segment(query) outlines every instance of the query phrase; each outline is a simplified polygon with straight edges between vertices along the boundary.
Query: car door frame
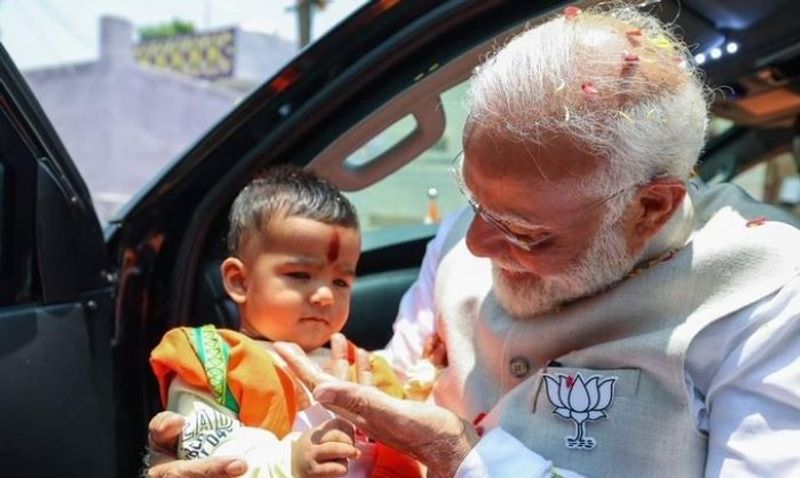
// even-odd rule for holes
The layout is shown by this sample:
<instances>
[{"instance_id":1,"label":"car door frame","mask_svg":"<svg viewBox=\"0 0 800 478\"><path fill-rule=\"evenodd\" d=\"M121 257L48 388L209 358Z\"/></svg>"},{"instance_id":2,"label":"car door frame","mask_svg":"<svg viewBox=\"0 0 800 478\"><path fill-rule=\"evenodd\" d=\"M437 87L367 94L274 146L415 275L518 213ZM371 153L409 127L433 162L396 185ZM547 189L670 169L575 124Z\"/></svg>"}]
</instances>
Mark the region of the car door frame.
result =
<instances>
[{"instance_id":1,"label":"car door frame","mask_svg":"<svg viewBox=\"0 0 800 478\"><path fill-rule=\"evenodd\" d=\"M110 343L113 308L113 282L109 273L105 242L86 187L54 130L4 48L0 47L0 155L4 164L3 186L4 202L4 236L9 238L9 267L0 309L0 375L3 379L0 391L4 397L0 415L5 433L0 445L0 456L7 476L115 476L117 467L114 434L113 380Z\"/></svg>"}]
</instances>

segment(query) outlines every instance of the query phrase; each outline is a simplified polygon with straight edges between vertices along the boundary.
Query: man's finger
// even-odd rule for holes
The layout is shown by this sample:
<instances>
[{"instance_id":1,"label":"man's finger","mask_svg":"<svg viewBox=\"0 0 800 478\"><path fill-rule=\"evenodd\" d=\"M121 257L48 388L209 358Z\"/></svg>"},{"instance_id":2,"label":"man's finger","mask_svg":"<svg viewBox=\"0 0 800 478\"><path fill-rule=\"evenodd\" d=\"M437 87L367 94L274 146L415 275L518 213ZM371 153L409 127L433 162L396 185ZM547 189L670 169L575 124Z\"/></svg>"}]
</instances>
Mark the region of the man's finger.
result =
<instances>
[{"instance_id":1,"label":"man's finger","mask_svg":"<svg viewBox=\"0 0 800 478\"><path fill-rule=\"evenodd\" d=\"M374 376L372 372L368 371L359 372L358 383L369 386L374 386Z\"/></svg>"},{"instance_id":2,"label":"man's finger","mask_svg":"<svg viewBox=\"0 0 800 478\"><path fill-rule=\"evenodd\" d=\"M340 333L335 333L330 337L331 354L332 360L347 360L347 341L344 335Z\"/></svg>"},{"instance_id":3,"label":"man's finger","mask_svg":"<svg viewBox=\"0 0 800 478\"><path fill-rule=\"evenodd\" d=\"M374 388L348 382L325 382L314 390L315 398L323 405L354 424L367 435L420 461L433 471L432 476L454 476L457 467L479 440L478 434L473 426L453 413L436 405L397 399Z\"/></svg>"},{"instance_id":4,"label":"man's finger","mask_svg":"<svg viewBox=\"0 0 800 478\"><path fill-rule=\"evenodd\" d=\"M331 373L334 377L340 380L348 380L350 373L350 367L349 362L345 359L336 359L332 361Z\"/></svg>"},{"instance_id":5,"label":"man's finger","mask_svg":"<svg viewBox=\"0 0 800 478\"><path fill-rule=\"evenodd\" d=\"M290 368L294 373L310 390L314 390L319 383L330 381L336 381L335 377L322 371L320 368L309 359L300 347L293 343L281 342L275 342L273 348L287 363Z\"/></svg>"},{"instance_id":6,"label":"man's finger","mask_svg":"<svg viewBox=\"0 0 800 478\"><path fill-rule=\"evenodd\" d=\"M176 448L177 442L184 424L184 420L182 416L173 412L167 411L159 413L151 419L149 426L148 443L150 450L157 452L163 451L166 452L173 452Z\"/></svg>"},{"instance_id":7,"label":"man's finger","mask_svg":"<svg viewBox=\"0 0 800 478\"><path fill-rule=\"evenodd\" d=\"M150 478L227 478L238 477L244 474L247 470L247 465L243 460L231 457L213 457L205 459L188 461L177 460L150 468L147 476Z\"/></svg>"},{"instance_id":8,"label":"man's finger","mask_svg":"<svg viewBox=\"0 0 800 478\"><path fill-rule=\"evenodd\" d=\"M390 420L405 413L407 403L381 392L373 387L365 386L348 382L334 381L321 383L313 392L316 400L374 438L382 440L382 433L375 428L372 423L383 423L386 419Z\"/></svg>"},{"instance_id":9,"label":"man's finger","mask_svg":"<svg viewBox=\"0 0 800 478\"><path fill-rule=\"evenodd\" d=\"M340 333L335 333L330 337L331 355L329 370L332 375L338 379L342 380L346 380L349 378L350 370L347 353L347 341L344 335Z\"/></svg>"},{"instance_id":10,"label":"man's finger","mask_svg":"<svg viewBox=\"0 0 800 478\"><path fill-rule=\"evenodd\" d=\"M356 381L364 385L372 385L372 371L370 361L369 353L363 349L358 348L356 354L356 366L357 374Z\"/></svg>"}]
</instances>

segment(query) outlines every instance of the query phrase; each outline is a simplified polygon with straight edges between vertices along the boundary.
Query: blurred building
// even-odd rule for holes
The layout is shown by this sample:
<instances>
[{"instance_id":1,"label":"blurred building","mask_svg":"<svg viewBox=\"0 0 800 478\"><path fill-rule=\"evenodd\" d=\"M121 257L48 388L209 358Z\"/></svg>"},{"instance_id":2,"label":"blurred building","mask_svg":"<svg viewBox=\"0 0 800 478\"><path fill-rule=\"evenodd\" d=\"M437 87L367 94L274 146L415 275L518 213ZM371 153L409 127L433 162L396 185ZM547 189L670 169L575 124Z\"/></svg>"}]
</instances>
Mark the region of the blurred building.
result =
<instances>
[{"instance_id":1,"label":"blurred building","mask_svg":"<svg viewBox=\"0 0 800 478\"><path fill-rule=\"evenodd\" d=\"M273 35L246 31L239 28L229 28L220 30L172 37L164 39L143 41L134 47L134 55L136 62L143 66L172 71L184 76L213 81L217 84L248 91L272 75L296 53L297 49L294 44Z\"/></svg>"},{"instance_id":2,"label":"blurred building","mask_svg":"<svg viewBox=\"0 0 800 478\"><path fill-rule=\"evenodd\" d=\"M124 19L106 17L101 20L100 56L97 61L38 69L22 72L87 183L102 221L106 221L118 207L232 109L236 102L283 66L296 52L294 45L272 35L247 32L234 28L135 44L132 25Z\"/></svg>"}]
</instances>

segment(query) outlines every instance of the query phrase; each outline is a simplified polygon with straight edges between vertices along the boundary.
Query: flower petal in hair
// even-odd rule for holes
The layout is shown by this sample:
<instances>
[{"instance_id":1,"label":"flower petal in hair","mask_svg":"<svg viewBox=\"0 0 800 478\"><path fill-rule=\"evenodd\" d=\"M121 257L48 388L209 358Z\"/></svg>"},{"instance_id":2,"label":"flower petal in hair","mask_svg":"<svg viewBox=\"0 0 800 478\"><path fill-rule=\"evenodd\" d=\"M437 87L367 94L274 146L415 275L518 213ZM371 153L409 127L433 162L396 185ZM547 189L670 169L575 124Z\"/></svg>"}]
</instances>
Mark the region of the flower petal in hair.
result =
<instances>
[{"instance_id":1,"label":"flower petal in hair","mask_svg":"<svg viewBox=\"0 0 800 478\"><path fill-rule=\"evenodd\" d=\"M586 81L588 82L584 82L581 86L582 91L587 95L592 96L598 95L598 91L591 81Z\"/></svg>"},{"instance_id":2,"label":"flower petal in hair","mask_svg":"<svg viewBox=\"0 0 800 478\"><path fill-rule=\"evenodd\" d=\"M573 6L569 6L564 9L564 14L567 19L574 20L581 14L581 12L580 8Z\"/></svg>"}]
</instances>

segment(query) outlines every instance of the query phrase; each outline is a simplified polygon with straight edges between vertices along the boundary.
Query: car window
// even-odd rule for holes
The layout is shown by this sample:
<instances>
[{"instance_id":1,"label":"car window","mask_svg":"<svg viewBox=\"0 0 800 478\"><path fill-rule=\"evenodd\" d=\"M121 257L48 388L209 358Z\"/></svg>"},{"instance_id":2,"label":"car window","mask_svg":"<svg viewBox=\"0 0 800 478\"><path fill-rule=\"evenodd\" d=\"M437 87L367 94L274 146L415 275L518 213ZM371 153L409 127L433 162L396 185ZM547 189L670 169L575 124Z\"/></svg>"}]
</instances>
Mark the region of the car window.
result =
<instances>
[{"instance_id":1,"label":"car window","mask_svg":"<svg viewBox=\"0 0 800 478\"><path fill-rule=\"evenodd\" d=\"M800 177L798 173L798 163L793 153L784 151L779 151L768 156L754 166L747 169L733 178L733 182L743 188L752 196L761 201L778 206L800 217Z\"/></svg>"},{"instance_id":2,"label":"car window","mask_svg":"<svg viewBox=\"0 0 800 478\"><path fill-rule=\"evenodd\" d=\"M726 132L733 128L735 124L732 120L715 115L712 115L709 121L708 128L708 141L711 141L716 138L722 135Z\"/></svg>"},{"instance_id":3,"label":"car window","mask_svg":"<svg viewBox=\"0 0 800 478\"><path fill-rule=\"evenodd\" d=\"M29 2L12 0L8 5L0 1L0 27L3 43L50 120L88 186L101 223L105 223L129 199L183 153L257 87L292 59L305 43L316 39L363 4L366 0L342 0L294 5L294 1L190 2L171 0L143 3L139 1L87 2L80 0Z\"/></svg>"},{"instance_id":4,"label":"car window","mask_svg":"<svg viewBox=\"0 0 800 478\"><path fill-rule=\"evenodd\" d=\"M17 135L11 134L13 130L6 116L0 114L0 306L25 303L36 299L39 287L34 255L34 210L36 185L36 162Z\"/></svg>"},{"instance_id":5,"label":"car window","mask_svg":"<svg viewBox=\"0 0 800 478\"><path fill-rule=\"evenodd\" d=\"M465 202L454 183L450 170L454 159L461 150L463 129L467 114L465 99L469 82L463 82L441 94L446 123L444 134L436 143L413 161L384 179L360 191L345 193L357 208L363 231L367 232L402 226L438 222L443 216L464 206ZM351 164L365 163L399 142L415 128L415 119L409 115L394 123L346 159Z\"/></svg>"}]
</instances>

